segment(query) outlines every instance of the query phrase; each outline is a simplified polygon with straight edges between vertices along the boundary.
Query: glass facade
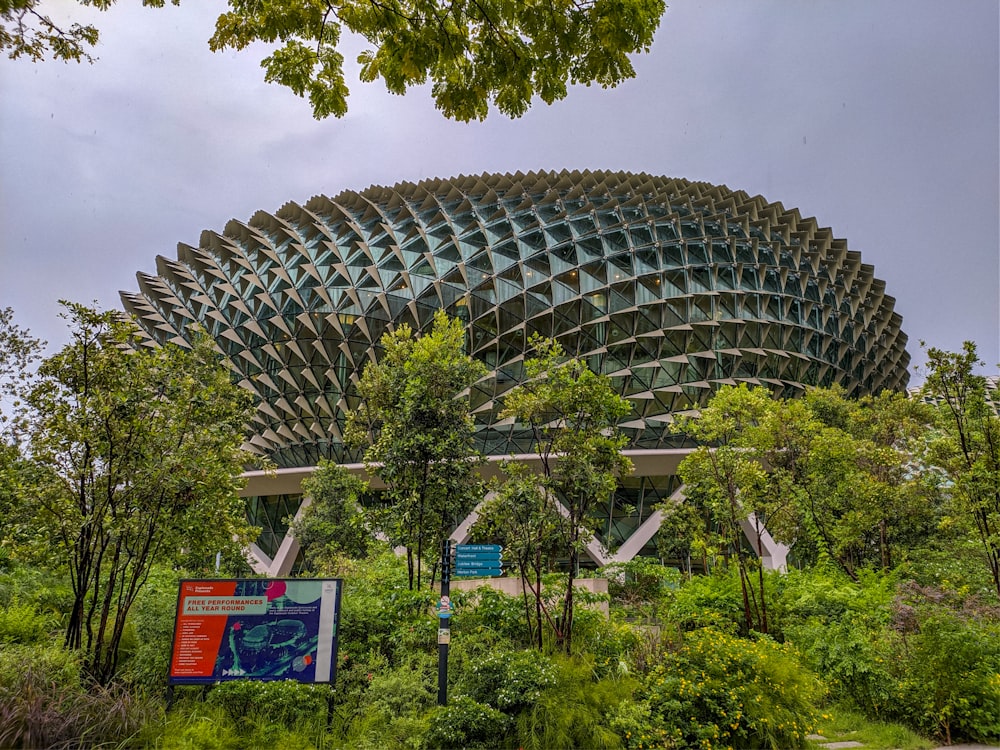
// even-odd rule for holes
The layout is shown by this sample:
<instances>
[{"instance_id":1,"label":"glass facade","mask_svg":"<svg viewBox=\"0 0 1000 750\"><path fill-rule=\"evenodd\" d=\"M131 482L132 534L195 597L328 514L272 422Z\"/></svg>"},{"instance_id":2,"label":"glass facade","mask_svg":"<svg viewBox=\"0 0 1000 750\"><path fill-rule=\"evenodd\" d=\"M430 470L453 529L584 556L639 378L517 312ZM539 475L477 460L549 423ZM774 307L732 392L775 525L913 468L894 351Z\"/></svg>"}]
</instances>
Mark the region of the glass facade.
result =
<instances>
[{"instance_id":1,"label":"glass facade","mask_svg":"<svg viewBox=\"0 0 1000 750\"><path fill-rule=\"evenodd\" d=\"M176 260L157 258L157 275L139 274L139 291L121 296L152 342L184 341L191 323L200 324L215 338L241 384L261 397L249 444L281 466L311 466L322 457L354 462L341 440L346 411L357 404L355 385L365 364L377 356L381 334L402 323L424 330L440 307L468 323L469 349L490 371L470 392L481 451L491 455L531 452L530 434L522 425L499 422L504 394L521 380L527 339L535 332L557 338L571 355L581 356L610 379L635 410L621 425L634 448L680 447L669 427L671 413L700 407L718 385L739 382L766 385L781 395L792 395L808 385L840 383L853 395L906 387L909 358L894 301L868 264L829 231L793 209L720 186L641 174L565 171L432 180L315 197L303 205L289 203L274 214L259 212L246 224L232 220L222 233L204 231L198 247L180 245ZM609 511L608 541L625 537L614 528L623 521Z\"/></svg>"},{"instance_id":2,"label":"glass facade","mask_svg":"<svg viewBox=\"0 0 1000 750\"><path fill-rule=\"evenodd\" d=\"M261 532L256 542L257 546L269 557L274 557L289 528L287 520L297 512L302 500L302 494L284 494L268 496L253 496L245 498L245 503L247 518L251 525L261 528Z\"/></svg>"}]
</instances>

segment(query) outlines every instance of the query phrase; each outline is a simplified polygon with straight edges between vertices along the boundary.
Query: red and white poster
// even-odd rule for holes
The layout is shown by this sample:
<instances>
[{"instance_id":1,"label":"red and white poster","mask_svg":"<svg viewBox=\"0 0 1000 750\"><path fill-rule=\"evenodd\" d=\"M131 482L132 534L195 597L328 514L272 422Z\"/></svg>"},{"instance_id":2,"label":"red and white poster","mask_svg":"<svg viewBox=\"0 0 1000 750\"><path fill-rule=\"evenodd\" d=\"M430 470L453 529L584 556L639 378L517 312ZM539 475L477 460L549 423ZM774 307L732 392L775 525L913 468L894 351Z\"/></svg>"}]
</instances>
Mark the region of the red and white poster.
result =
<instances>
[{"instance_id":1,"label":"red and white poster","mask_svg":"<svg viewBox=\"0 0 1000 750\"><path fill-rule=\"evenodd\" d=\"M180 584L169 675L169 684L202 684L234 679L278 680L293 679L305 682L333 683L335 677L341 586L341 579L210 579L206 580L183 580Z\"/></svg>"}]
</instances>

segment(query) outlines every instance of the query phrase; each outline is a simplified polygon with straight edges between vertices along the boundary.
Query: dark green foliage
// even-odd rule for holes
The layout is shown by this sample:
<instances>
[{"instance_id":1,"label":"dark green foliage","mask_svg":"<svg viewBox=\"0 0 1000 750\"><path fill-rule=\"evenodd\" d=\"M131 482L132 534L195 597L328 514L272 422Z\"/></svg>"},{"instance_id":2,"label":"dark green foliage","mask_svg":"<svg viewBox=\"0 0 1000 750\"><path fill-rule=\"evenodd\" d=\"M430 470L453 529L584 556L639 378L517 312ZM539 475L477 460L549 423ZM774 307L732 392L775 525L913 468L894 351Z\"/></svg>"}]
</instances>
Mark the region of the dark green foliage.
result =
<instances>
[{"instance_id":1,"label":"dark green foliage","mask_svg":"<svg viewBox=\"0 0 1000 750\"><path fill-rule=\"evenodd\" d=\"M686 582L676 594L669 606L668 618L686 631L704 627L714 627L729 633L747 632L742 604L739 578L735 571L722 569L710 575L696 576Z\"/></svg>"},{"instance_id":2,"label":"dark green foliage","mask_svg":"<svg viewBox=\"0 0 1000 750\"><path fill-rule=\"evenodd\" d=\"M294 681L281 681L261 682L246 680L237 680L220 684L211 689L206 699L207 704L222 708L239 733L245 735L257 731L264 724L275 725L285 730L298 730L301 734L319 738L325 730L327 705L331 690L330 686L304 684Z\"/></svg>"},{"instance_id":3,"label":"dark green foliage","mask_svg":"<svg viewBox=\"0 0 1000 750\"><path fill-rule=\"evenodd\" d=\"M51 613L40 612L35 604L28 602L22 602L16 598L11 600L0 609L0 645L17 644L29 644L47 641L53 632L57 632L59 628L58 618Z\"/></svg>"},{"instance_id":4,"label":"dark green foliage","mask_svg":"<svg viewBox=\"0 0 1000 750\"><path fill-rule=\"evenodd\" d=\"M752 639L739 638L711 627L688 632L678 650L664 652L661 663L649 670L632 704L625 703L617 714L613 725L626 739L626 747L697 748L716 745L777 750L805 746L805 736L812 729L822 691L821 685L807 669L803 668L794 649L763 636Z\"/></svg>"},{"instance_id":5,"label":"dark green foliage","mask_svg":"<svg viewBox=\"0 0 1000 750\"><path fill-rule=\"evenodd\" d=\"M366 555L372 542L373 532L360 505L360 500L367 487L367 483L336 463L323 459L310 476L303 480L302 491L311 501L302 511L298 520L290 519L290 530L298 542L312 568L326 575L337 575L340 571L339 557L361 558Z\"/></svg>"},{"instance_id":6,"label":"dark green foliage","mask_svg":"<svg viewBox=\"0 0 1000 750\"><path fill-rule=\"evenodd\" d=\"M511 719L503 713L486 705L481 704L466 696L456 696L446 706L435 708L430 717L429 729L422 745L429 750L440 748L465 748L470 750L503 747L504 740L512 724Z\"/></svg>"},{"instance_id":7,"label":"dark green foliage","mask_svg":"<svg viewBox=\"0 0 1000 750\"><path fill-rule=\"evenodd\" d=\"M441 543L483 496L476 468L481 459L473 447L474 424L469 411L468 388L485 373L485 366L465 354L465 329L458 319L450 320L443 310L437 311L431 331L419 336L405 323L382 336L380 360L367 364L357 387L362 400L358 408L349 413L344 438L353 445L363 447L367 471L384 482L387 504L372 516L372 526L383 533L391 545L406 547L409 587L419 589L423 584L423 567L440 558Z\"/></svg>"},{"instance_id":8,"label":"dark green foliage","mask_svg":"<svg viewBox=\"0 0 1000 750\"><path fill-rule=\"evenodd\" d=\"M546 656L528 651L508 651L503 650L489 652L466 666L457 689L479 703L485 704L508 714L513 714L535 703L545 689L555 684L555 669Z\"/></svg>"},{"instance_id":9,"label":"dark green foliage","mask_svg":"<svg viewBox=\"0 0 1000 750\"><path fill-rule=\"evenodd\" d=\"M610 564L598 570L597 575L608 579L608 593L612 604L622 608L634 619L637 615L652 620L661 616L660 605L670 600L679 587L682 574L675 568L665 566L651 558L638 557L627 562Z\"/></svg>"},{"instance_id":10,"label":"dark green foliage","mask_svg":"<svg viewBox=\"0 0 1000 750\"><path fill-rule=\"evenodd\" d=\"M889 631L894 584L892 579L868 573L861 576L859 582L852 581L838 570L827 568L790 572L783 584L781 603L785 636L799 648L808 664L822 677L832 697L853 704L873 719L887 718L892 708L896 683L889 669L892 650L892 635Z\"/></svg>"},{"instance_id":11,"label":"dark green foliage","mask_svg":"<svg viewBox=\"0 0 1000 750\"><path fill-rule=\"evenodd\" d=\"M595 666L591 659L560 655L553 658L555 669L555 684L543 691L535 702L521 711L517 718L517 733L518 747L528 750L570 750L577 748L609 749L622 747L621 739L610 725L610 717L620 702L630 695L636 687L634 681L627 679L596 679Z\"/></svg>"},{"instance_id":12,"label":"dark green foliage","mask_svg":"<svg viewBox=\"0 0 1000 750\"><path fill-rule=\"evenodd\" d=\"M45 342L31 336L29 331L15 324L13 309L0 307L0 448L8 448L7 439L10 434L16 434L23 425L18 423L19 411L19 400L25 389L26 382L30 382L35 365L40 358ZM13 414L6 414L3 410L3 400L11 400L7 406L12 407ZM11 455L0 452L0 468L4 467L4 459L10 459ZM3 49L2 42L3 28L0 24L0 49ZM0 482L0 499L5 486ZM0 6L0 19L3 18L3 6Z\"/></svg>"},{"instance_id":13,"label":"dark green foliage","mask_svg":"<svg viewBox=\"0 0 1000 750\"><path fill-rule=\"evenodd\" d=\"M835 620L825 625L812 621L794 629L790 637L803 651L808 662L824 680L832 696L856 706L871 718L888 718L894 705L895 693L895 681L889 667L888 658L892 651L890 635L884 629L868 629L859 623L851 623L847 618Z\"/></svg>"},{"instance_id":14,"label":"dark green foliage","mask_svg":"<svg viewBox=\"0 0 1000 750\"><path fill-rule=\"evenodd\" d=\"M452 597L456 607L461 615L460 626L464 632L476 632L477 639L487 642L503 641L528 646L534 642L525 636L528 632L525 626L526 612L524 600L509 596L488 587L481 587L464 595L453 590Z\"/></svg>"},{"instance_id":15,"label":"dark green foliage","mask_svg":"<svg viewBox=\"0 0 1000 750\"><path fill-rule=\"evenodd\" d=\"M592 660L595 677L603 678L608 677L615 679L628 674L632 671L630 664L631 655L641 640L641 626L635 627L616 617L610 618L598 605L599 600L590 599L595 595L581 590L578 601L579 605L574 625L574 637L580 647L580 653L587 659Z\"/></svg>"},{"instance_id":16,"label":"dark green foliage","mask_svg":"<svg viewBox=\"0 0 1000 750\"><path fill-rule=\"evenodd\" d=\"M923 732L943 738L948 744L957 739L992 743L1000 740L1000 607L983 605L974 599L909 584L901 587L894 606L894 628L898 634L896 656L891 665L899 683L892 714Z\"/></svg>"},{"instance_id":17,"label":"dark green foliage","mask_svg":"<svg viewBox=\"0 0 1000 750\"><path fill-rule=\"evenodd\" d=\"M855 706L872 719L899 721L921 732L947 740L993 741L997 738L1000 695L1000 609L970 596L923 587L909 581L897 585L891 577L866 573L855 583L830 570L792 573L781 597L786 637L800 648L806 659L824 681L832 697Z\"/></svg>"},{"instance_id":18,"label":"dark green foliage","mask_svg":"<svg viewBox=\"0 0 1000 750\"><path fill-rule=\"evenodd\" d=\"M411 590L408 585L408 575L405 562L389 551L368 558L346 575L341 615L340 646L342 659L351 660L361 659L366 654L379 654L391 662L402 656L399 648L436 643L436 624L428 614L437 597L430 589Z\"/></svg>"},{"instance_id":19,"label":"dark green foliage","mask_svg":"<svg viewBox=\"0 0 1000 750\"><path fill-rule=\"evenodd\" d=\"M686 502L707 513L711 524L692 540L708 563L736 563L741 572L746 628L768 631L761 572L748 552L760 552L762 521L776 539L791 545L799 565L832 560L853 577L859 569L874 565L888 571L905 558L908 551L932 538L941 519L940 496L932 477L914 472L932 416L924 405L892 392L850 401L839 388L812 390L801 399L773 400L765 388L722 387L697 418L679 419L676 428L698 439L703 445L685 459L678 470L685 482ZM663 533L686 535L693 527L673 509Z\"/></svg>"},{"instance_id":20,"label":"dark green foliage","mask_svg":"<svg viewBox=\"0 0 1000 750\"><path fill-rule=\"evenodd\" d=\"M0 576L0 643L44 643L63 627L65 614L72 604L72 592L65 578L49 571L17 564Z\"/></svg>"}]
</instances>

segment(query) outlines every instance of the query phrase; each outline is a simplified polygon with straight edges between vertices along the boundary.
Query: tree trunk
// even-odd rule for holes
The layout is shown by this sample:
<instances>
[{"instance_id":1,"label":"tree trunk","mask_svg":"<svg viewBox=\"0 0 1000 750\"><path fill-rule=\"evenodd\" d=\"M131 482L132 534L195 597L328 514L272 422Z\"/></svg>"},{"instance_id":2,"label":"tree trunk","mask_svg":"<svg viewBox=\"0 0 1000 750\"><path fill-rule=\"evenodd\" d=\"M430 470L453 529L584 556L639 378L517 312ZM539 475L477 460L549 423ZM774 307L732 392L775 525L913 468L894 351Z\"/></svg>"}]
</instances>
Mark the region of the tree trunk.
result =
<instances>
[{"instance_id":1,"label":"tree trunk","mask_svg":"<svg viewBox=\"0 0 1000 750\"><path fill-rule=\"evenodd\" d=\"M754 518L758 559L758 577L760 596L760 617L761 633L768 634L768 624L767 609L765 591L765 578L763 564L763 551L762 536L763 530L759 515L755 513Z\"/></svg>"}]
</instances>

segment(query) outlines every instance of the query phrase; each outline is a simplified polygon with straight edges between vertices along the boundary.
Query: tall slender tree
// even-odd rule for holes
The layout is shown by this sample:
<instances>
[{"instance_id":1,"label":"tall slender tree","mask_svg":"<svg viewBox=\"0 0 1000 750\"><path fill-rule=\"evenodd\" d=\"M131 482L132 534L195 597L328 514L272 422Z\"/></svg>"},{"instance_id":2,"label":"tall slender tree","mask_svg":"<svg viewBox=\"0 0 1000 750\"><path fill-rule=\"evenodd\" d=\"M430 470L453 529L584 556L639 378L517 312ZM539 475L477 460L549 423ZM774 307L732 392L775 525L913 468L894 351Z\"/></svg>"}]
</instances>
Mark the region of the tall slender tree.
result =
<instances>
[{"instance_id":1,"label":"tall slender tree","mask_svg":"<svg viewBox=\"0 0 1000 750\"><path fill-rule=\"evenodd\" d=\"M753 436L774 405L766 388L752 388L742 385L721 387L697 417L682 417L675 422L675 429L692 437L701 444L681 462L678 471L685 485L685 495L707 509L719 536L718 547L726 560L735 559L740 578L744 621L747 630L769 631L765 592L765 579L760 561L762 549L762 516L766 515L768 481L758 453L753 450ZM743 543L744 529L751 526L756 530L756 559Z\"/></svg>"},{"instance_id":2,"label":"tall slender tree","mask_svg":"<svg viewBox=\"0 0 1000 750\"><path fill-rule=\"evenodd\" d=\"M928 348L928 372L923 391L939 406L941 431L930 446L930 461L941 467L949 480L949 492L957 513L971 520L982 545L985 561L997 592L1000 597L1000 418L987 402L985 378L974 371L983 364L979 359L975 343L966 341L960 353L947 352L936 348Z\"/></svg>"},{"instance_id":3,"label":"tall slender tree","mask_svg":"<svg viewBox=\"0 0 1000 750\"><path fill-rule=\"evenodd\" d=\"M83 652L86 673L100 684L110 683L116 672L127 615L156 561L204 560L220 550L239 556L251 532L238 494L241 472L250 458L240 447L253 410L249 395L232 383L208 337L195 337L189 350L170 345L159 348L137 347L133 325L114 314L67 303L72 341L40 365L38 381L25 396L31 419L25 447L32 469L29 481L37 528L45 534L49 559L68 571L74 596L65 631L65 646Z\"/></svg>"},{"instance_id":4,"label":"tall slender tree","mask_svg":"<svg viewBox=\"0 0 1000 750\"><path fill-rule=\"evenodd\" d=\"M552 568L560 553L559 532L564 519L557 510L554 497L539 481L534 471L523 463L508 461L503 464L504 478L491 498L480 506L474 532L491 540L499 539L503 541L505 565L517 569L521 582L529 641L539 649L543 648L544 625L547 621L553 629L558 629L543 594L543 574Z\"/></svg>"},{"instance_id":5,"label":"tall slender tree","mask_svg":"<svg viewBox=\"0 0 1000 750\"><path fill-rule=\"evenodd\" d=\"M474 426L469 407L468 388L485 374L485 366L465 354L465 331L462 322L437 311L431 332L417 337L406 323L383 336L379 361L367 365L358 386L362 401L358 408L348 415L347 438L353 445L365 446L364 459L369 472L385 484L387 501L377 523L392 543L406 547L410 589L422 587L424 557L435 557L444 539L483 495L476 469L481 459L473 444Z\"/></svg>"},{"instance_id":6,"label":"tall slender tree","mask_svg":"<svg viewBox=\"0 0 1000 750\"><path fill-rule=\"evenodd\" d=\"M615 393L608 379L592 371L582 359L567 358L559 342L536 335L528 342L536 355L525 361L526 380L507 395L502 417L511 417L530 427L542 465L538 482L544 496L552 502L557 510L559 549L568 561L565 593L556 638L567 654L571 651L574 613L574 585L582 554L594 531L594 512L602 503L611 501L619 479L632 471L631 461L622 453L628 439L619 433L616 425L633 410L629 402Z\"/></svg>"}]
</instances>

